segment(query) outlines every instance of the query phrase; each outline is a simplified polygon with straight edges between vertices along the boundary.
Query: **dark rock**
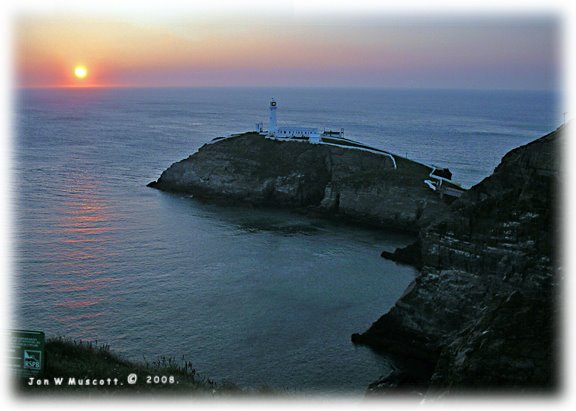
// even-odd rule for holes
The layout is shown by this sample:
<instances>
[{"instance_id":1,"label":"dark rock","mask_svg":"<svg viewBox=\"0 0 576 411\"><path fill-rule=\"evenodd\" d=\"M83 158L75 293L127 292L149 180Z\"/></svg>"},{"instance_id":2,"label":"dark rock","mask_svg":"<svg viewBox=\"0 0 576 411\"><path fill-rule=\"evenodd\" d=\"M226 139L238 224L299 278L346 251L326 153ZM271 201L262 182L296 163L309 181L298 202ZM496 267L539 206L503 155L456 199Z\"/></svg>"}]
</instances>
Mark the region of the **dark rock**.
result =
<instances>
[{"instance_id":1,"label":"dark rock","mask_svg":"<svg viewBox=\"0 0 576 411\"><path fill-rule=\"evenodd\" d=\"M428 387L428 381L426 378L422 378L410 373L405 370L397 369L393 369L390 373L380 378L376 381L370 384L367 391L367 395L373 396L380 395L407 395L420 397L424 395Z\"/></svg>"},{"instance_id":2,"label":"dark rock","mask_svg":"<svg viewBox=\"0 0 576 411\"><path fill-rule=\"evenodd\" d=\"M430 380L430 393L443 394L468 390L503 390L552 392L557 386L557 342L558 338L556 309L557 265L553 246L558 235L556 220L559 172L557 148L561 133L561 129L508 153L492 174L436 215L433 222L420 230L418 253L415 246L383 254L398 261L411 262L414 254L420 256L421 271L393 308L362 334L356 335L355 341L410 358L427 359L434 363L435 370Z\"/></svg>"},{"instance_id":3,"label":"dark rock","mask_svg":"<svg viewBox=\"0 0 576 411\"><path fill-rule=\"evenodd\" d=\"M357 343L360 344L361 342L362 335L358 333L353 333L351 336L351 340L353 343Z\"/></svg>"},{"instance_id":4,"label":"dark rock","mask_svg":"<svg viewBox=\"0 0 576 411\"><path fill-rule=\"evenodd\" d=\"M421 245L419 239L417 241L403 248L398 248L393 252L382 251L381 256L386 259L400 263L404 264L411 265L417 268L420 268L422 264Z\"/></svg>"},{"instance_id":5,"label":"dark rock","mask_svg":"<svg viewBox=\"0 0 576 411\"><path fill-rule=\"evenodd\" d=\"M326 215L404 231L415 231L431 222L432 215L447 208L447 204L423 183L431 170L428 166L399 157L395 157L396 169L390 157L353 149L324 145L272 140L255 133L248 133L205 144L198 152L184 160L175 163L162 173L159 179L148 186L163 190L193 194L195 198L258 205L314 210Z\"/></svg>"},{"instance_id":6,"label":"dark rock","mask_svg":"<svg viewBox=\"0 0 576 411\"><path fill-rule=\"evenodd\" d=\"M555 296L540 294L530 295L517 291L496 298L479 319L463 330L442 352L431 380L431 388L437 395L449 391L470 391L485 390L505 392L522 391L535 393L552 391L558 385L557 366L556 326Z\"/></svg>"}]
</instances>

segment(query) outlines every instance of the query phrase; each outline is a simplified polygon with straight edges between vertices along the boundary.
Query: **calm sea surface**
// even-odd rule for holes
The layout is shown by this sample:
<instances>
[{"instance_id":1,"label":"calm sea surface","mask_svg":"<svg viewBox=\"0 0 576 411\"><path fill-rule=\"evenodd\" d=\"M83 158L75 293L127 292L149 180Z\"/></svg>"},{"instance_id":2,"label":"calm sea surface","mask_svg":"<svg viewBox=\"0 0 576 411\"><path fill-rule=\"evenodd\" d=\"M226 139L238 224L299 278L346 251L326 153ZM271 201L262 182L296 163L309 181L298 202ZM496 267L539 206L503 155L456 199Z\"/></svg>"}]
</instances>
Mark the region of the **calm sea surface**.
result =
<instances>
[{"instance_id":1,"label":"calm sea surface","mask_svg":"<svg viewBox=\"0 0 576 411\"><path fill-rule=\"evenodd\" d=\"M361 394L369 383L390 369L388 360L365 347L353 347L349 335L365 329L393 305L416 273L413 269L380 259L380 252L410 243L410 237L307 218L284 211L219 207L144 187L173 162L186 157L212 138L254 129L254 122L266 121L269 97L278 99L278 124L336 128L344 127L348 137L424 162L449 167L464 186L471 186L490 174L504 153L554 129L562 119L556 95L545 92L484 92L464 91L239 89L106 89L22 90L16 96L12 188L15 214L14 327L44 330L48 334L107 343L128 359L153 361L162 355L190 360L201 375L254 387L265 385L296 390Z\"/></svg>"}]
</instances>

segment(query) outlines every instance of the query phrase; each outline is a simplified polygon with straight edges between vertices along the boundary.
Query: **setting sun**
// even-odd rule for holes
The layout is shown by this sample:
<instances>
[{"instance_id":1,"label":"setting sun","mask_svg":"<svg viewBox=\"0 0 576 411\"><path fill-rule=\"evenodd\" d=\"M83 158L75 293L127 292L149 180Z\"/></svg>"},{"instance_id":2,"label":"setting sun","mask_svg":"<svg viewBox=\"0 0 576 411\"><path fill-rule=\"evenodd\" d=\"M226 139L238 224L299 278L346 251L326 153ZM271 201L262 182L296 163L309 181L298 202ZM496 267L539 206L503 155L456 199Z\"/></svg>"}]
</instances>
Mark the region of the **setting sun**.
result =
<instances>
[{"instance_id":1,"label":"setting sun","mask_svg":"<svg viewBox=\"0 0 576 411\"><path fill-rule=\"evenodd\" d=\"M83 66L76 66L74 70L74 74L76 78L81 79L85 78L87 75L87 69Z\"/></svg>"}]
</instances>

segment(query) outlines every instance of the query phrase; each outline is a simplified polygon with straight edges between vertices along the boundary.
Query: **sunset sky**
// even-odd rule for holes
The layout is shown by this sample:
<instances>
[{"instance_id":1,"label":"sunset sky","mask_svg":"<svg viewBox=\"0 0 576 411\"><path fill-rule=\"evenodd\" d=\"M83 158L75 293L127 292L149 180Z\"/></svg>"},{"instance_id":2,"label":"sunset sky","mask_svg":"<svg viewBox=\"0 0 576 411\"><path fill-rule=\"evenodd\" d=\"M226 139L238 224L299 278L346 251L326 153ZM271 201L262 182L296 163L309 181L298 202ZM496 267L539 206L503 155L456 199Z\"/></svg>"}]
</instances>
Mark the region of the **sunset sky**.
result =
<instances>
[{"instance_id":1,"label":"sunset sky","mask_svg":"<svg viewBox=\"0 0 576 411\"><path fill-rule=\"evenodd\" d=\"M559 88L560 49L560 21L553 16L525 17L423 16L374 14L370 15L299 16L278 14L267 16L244 14L211 15L177 14L61 14L36 13L20 15L15 21L14 52L16 85L23 87L82 86L344 86L503 89L555 89ZM85 78L75 78L74 71L77 66L86 67Z\"/></svg>"}]
</instances>

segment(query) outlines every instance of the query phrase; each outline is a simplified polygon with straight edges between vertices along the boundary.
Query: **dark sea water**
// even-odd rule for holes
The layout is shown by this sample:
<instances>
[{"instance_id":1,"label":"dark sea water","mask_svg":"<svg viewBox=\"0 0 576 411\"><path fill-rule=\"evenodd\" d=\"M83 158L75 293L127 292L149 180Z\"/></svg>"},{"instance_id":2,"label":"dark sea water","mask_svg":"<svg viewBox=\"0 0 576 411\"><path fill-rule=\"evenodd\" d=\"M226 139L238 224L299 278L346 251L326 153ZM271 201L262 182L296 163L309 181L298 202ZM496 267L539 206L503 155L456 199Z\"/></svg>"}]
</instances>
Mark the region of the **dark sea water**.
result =
<instances>
[{"instance_id":1,"label":"dark sea water","mask_svg":"<svg viewBox=\"0 0 576 411\"><path fill-rule=\"evenodd\" d=\"M416 273L413 269L380 259L379 252L408 244L411 237L298 216L287 211L221 207L145 187L173 162L186 157L212 138L254 129L254 122L266 121L269 97L278 99L278 124L336 128L344 127L348 137L419 161L450 167L456 180L468 187L490 174L504 153L554 129L562 120L557 95L546 92L284 89L237 89L82 89L20 90L16 96L12 187L15 214L14 315L14 327L44 330L48 334L106 343L128 359L153 361L162 355L189 359L201 375L253 387L265 385L296 390L361 394L368 384L390 368L388 359L350 343L350 334L364 330L394 304Z\"/></svg>"}]
</instances>

